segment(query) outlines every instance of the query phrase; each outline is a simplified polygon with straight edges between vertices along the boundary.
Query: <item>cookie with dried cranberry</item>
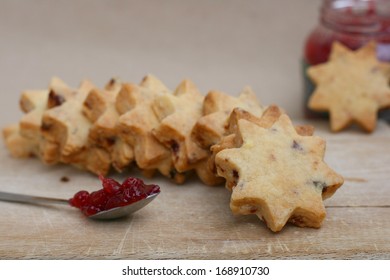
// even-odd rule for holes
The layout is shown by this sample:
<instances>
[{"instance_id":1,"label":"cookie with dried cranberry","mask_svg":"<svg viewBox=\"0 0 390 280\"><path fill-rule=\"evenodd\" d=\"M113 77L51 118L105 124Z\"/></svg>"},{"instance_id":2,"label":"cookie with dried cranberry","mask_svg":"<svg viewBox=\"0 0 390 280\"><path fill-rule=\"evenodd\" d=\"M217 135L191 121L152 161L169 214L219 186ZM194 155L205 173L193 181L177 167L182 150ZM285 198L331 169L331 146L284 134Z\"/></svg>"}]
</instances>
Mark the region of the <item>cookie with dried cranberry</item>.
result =
<instances>
[{"instance_id":1,"label":"cookie with dried cranberry","mask_svg":"<svg viewBox=\"0 0 390 280\"><path fill-rule=\"evenodd\" d=\"M220 183L222 180L207 170L202 169L207 163L208 152L197 145L191 137L191 132L196 122L203 114L202 106L203 106L204 97L191 80L185 80L181 82L172 95L165 95L158 97L153 101L152 108L161 123L153 130L153 134L159 142L160 142L171 151L171 156L175 169L179 172L186 172L191 170L195 170L203 182L211 185Z\"/></svg>"},{"instance_id":2,"label":"cookie with dried cranberry","mask_svg":"<svg viewBox=\"0 0 390 280\"><path fill-rule=\"evenodd\" d=\"M150 176L154 174L154 170L158 170L160 173L178 183L182 183L185 178L184 174L176 172L170 155L170 151L153 136L152 132L160 123L151 106L154 100L160 96L170 95L171 93L163 87L161 82L157 82L157 78L150 76L144 78L140 85L132 84L124 84L117 99L117 107L120 111L127 110L119 117L116 130L120 138L125 142L132 146L134 150L135 159L137 166L144 170L146 174Z\"/></svg>"},{"instance_id":3,"label":"cookie with dried cranberry","mask_svg":"<svg viewBox=\"0 0 390 280\"><path fill-rule=\"evenodd\" d=\"M215 157L217 153L223 150L237 147L241 146L242 143L240 138L236 136L238 126L238 122L240 119L244 119L263 127L267 127L270 126L278 119L282 112L279 106L271 105L264 111L261 117L256 116L245 110L241 108L237 108L233 109L225 125L224 130L224 136L215 144L210 147L210 151L211 153L208 162L208 167L213 173L217 173L217 169L215 163ZM231 184L227 181L226 187L231 191Z\"/></svg>"},{"instance_id":4,"label":"cookie with dried cranberry","mask_svg":"<svg viewBox=\"0 0 390 280\"><path fill-rule=\"evenodd\" d=\"M103 90L94 87L88 94L83 104L82 111L85 116L89 119L92 124L89 130L88 141L88 147L97 147L106 150L110 157L110 161L115 169L120 172L130 165L134 158L134 153L131 146L118 137L116 128L119 117L119 113L116 109L116 99L122 87L122 83L118 78L113 78L108 82Z\"/></svg>"},{"instance_id":5,"label":"cookie with dried cranberry","mask_svg":"<svg viewBox=\"0 0 390 280\"><path fill-rule=\"evenodd\" d=\"M113 105L116 112L115 104L116 98L122 86L122 82L117 78L111 78L105 86L103 90L96 88L92 88L89 92L83 103L82 111L85 116L93 123L97 122L100 117L109 110L113 103Z\"/></svg>"},{"instance_id":6,"label":"cookie with dried cranberry","mask_svg":"<svg viewBox=\"0 0 390 280\"><path fill-rule=\"evenodd\" d=\"M9 126L3 129L3 134L6 145L9 150L14 157L22 157L35 156L43 158L46 156L41 150L46 147L49 151L49 147L44 143L41 132L41 125L43 112L48 109L49 105L54 106L59 100L63 100L68 97L69 91L62 90L62 87L66 84L57 78L52 78L48 90L26 90L22 92L19 103L21 110L25 113L21 118L18 124ZM53 153L58 147L51 146L50 153ZM62 95L64 91L66 95Z\"/></svg>"},{"instance_id":7,"label":"cookie with dried cranberry","mask_svg":"<svg viewBox=\"0 0 390 280\"><path fill-rule=\"evenodd\" d=\"M191 135L192 139L201 147L205 149L209 149L213 145L219 142L225 131L224 127L226 123L227 119L234 108L241 108L256 116L260 117L262 114L264 109L259 102L254 92L249 87L245 87L237 97L230 96L225 93L218 91L210 91L205 97L203 104L203 116L198 119L192 130Z\"/></svg>"},{"instance_id":8,"label":"cookie with dried cranberry","mask_svg":"<svg viewBox=\"0 0 390 280\"><path fill-rule=\"evenodd\" d=\"M71 98L57 106L49 109L45 111L42 117L41 130L43 137L46 141L57 143L59 144L59 155L56 161L59 162L62 155L66 157L84 149L90 125L90 123L88 119L82 115L82 104L88 93L94 86L88 81L83 81L77 93Z\"/></svg>"},{"instance_id":9,"label":"cookie with dried cranberry","mask_svg":"<svg viewBox=\"0 0 390 280\"><path fill-rule=\"evenodd\" d=\"M20 104L21 110L25 113L20 120L19 125L19 134L30 141L29 145L34 146L33 153L34 155L42 158L46 158L47 154L50 154L54 151L51 145L44 143L41 132L41 128L42 116L45 110L58 106L74 95L74 90L66 85L62 80L54 76L50 81L48 89L44 90L27 90L22 92L20 100ZM47 147L47 152L43 152L42 148L44 151Z\"/></svg>"},{"instance_id":10,"label":"cookie with dried cranberry","mask_svg":"<svg viewBox=\"0 0 390 280\"><path fill-rule=\"evenodd\" d=\"M289 222L301 227L307 227L320 228L326 214L322 200L329 197L343 184L343 178L329 167L323 160L325 151L325 141L318 136L302 136L297 133L288 116L283 114L271 127L265 128L257 125L244 119L240 119L237 124L237 135L242 143L240 147L221 150L215 157L218 174L226 179L228 184L232 187L230 206L233 213L243 215L256 214L273 232L279 232Z\"/></svg>"},{"instance_id":11,"label":"cookie with dried cranberry","mask_svg":"<svg viewBox=\"0 0 390 280\"><path fill-rule=\"evenodd\" d=\"M50 159L49 163L61 162L74 165L80 168L86 169L97 174L106 174L110 167L110 158L108 153L99 147L88 148L88 140L89 130L91 126L91 122L86 118L82 112L83 103L89 93L95 86L89 81L85 80L81 84L79 88L73 96L60 105L45 111L43 115L41 129L44 140L53 147L57 147L57 149L50 150Z\"/></svg>"},{"instance_id":12,"label":"cookie with dried cranberry","mask_svg":"<svg viewBox=\"0 0 390 280\"><path fill-rule=\"evenodd\" d=\"M236 136L238 132L238 124L239 120L244 119L257 125L261 127L268 128L272 126L279 118L283 114L283 110L279 107L275 105L271 105L265 109L261 117L256 116L247 111L246 111L241 108L235 108L230 115L225 128L225 135L221 138L220 142L210 147L211 154L208 163L208 167L212 172L216 173L215 158L216 154L224 149L228 149L238 147L242 145L241 138ZM304 136L308 136L313 135L314 131L314 127L307 125L296 125L294 127L298 134ZM231 185L227 183L226 187L231 191Z\"/></svg>"},{"instance_id":13,"label":"cookie with dried cranberry","mask_svg":"<svg viewBox=\"0 0 390 280\"><path fill-rule=\"evenodd\" d=\"M355 123L367 132L371 132L375 130L378 110L390 107L390 89L389 85L390 69L390 64L378 61L376 50L376 45L373 41L355 51L349 49L338 42L334 42L329 61L325 63L314 66L308 67L308 75L316 85L316 88L308 103L309 108L316 111L328 111L330 115L330 123L332 131L340 131Z\"/></svg>"},{"instance_id":14,"label":"cookie with dried cranberry","mask_svg":"<svg viewBox=\"0 0 390 280\"><path fill-rule=\"evenodd\" d=\"M48 154L56 154L54 151L53 146L46 145L42 137L41 128L42 117L45 110L58 106L73 96L74 91L66 85L63 81L56 77L53 77L50 82L48 89L40 90L26 90L22 92L19 103L21 110L25 113L21 118L18 124L7 127L4 129L3 134L7 147L13 156L18 157L37 156L43 158ZM47 152L43 153L41 148L47 148Z\"/></svg>"},{"instance_id":15,"label":"cookie with dried cranberry","mask_svg":"<svg viewBox=\"0 0 390 280\"><path fill-rule=\"evenodd\" d=\"M48 89L49 93L49 96L47 102L47 107L48 109L56 107L61 105L69 99L73 98L77 93L77 89L75 89L66 84L63 80L57 77L53 77L50 82Z\"/></svg>"}]
</instances>

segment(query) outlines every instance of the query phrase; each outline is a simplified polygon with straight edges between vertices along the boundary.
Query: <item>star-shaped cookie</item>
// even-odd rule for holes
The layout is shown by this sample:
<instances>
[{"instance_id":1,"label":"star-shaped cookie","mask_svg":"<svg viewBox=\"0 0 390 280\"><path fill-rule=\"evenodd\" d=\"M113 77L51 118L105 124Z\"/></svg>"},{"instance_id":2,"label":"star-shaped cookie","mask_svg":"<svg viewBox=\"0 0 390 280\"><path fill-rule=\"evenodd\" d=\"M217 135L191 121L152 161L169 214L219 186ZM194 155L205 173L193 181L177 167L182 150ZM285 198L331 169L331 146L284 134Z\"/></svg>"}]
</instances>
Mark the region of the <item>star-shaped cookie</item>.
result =
<instances>
[{"instance_id":1,"label":"star-shaped cookie","mask_svg":"<svg viewBox=\"0 0 390 280\"><path fill-rule=\"evenodd\" d=\"M134 158L133 150L131 146L124 142L121 138L117 137L117 133L116 128L119 117L119 113L116 109L116 99L122 87L122 84L120 80L116 78L112 78L106 85L103 90L96 88L92 89L88 94L83 104L83 114L89 119L92 124L89 130L88 141L88 147L98 147L107 151L110 157L110 161L115 169L120 172L124 170L131 163Z\"/></svg>"},{"instance_id":2,"label":"star-shaped cookie","mask_svg":"<svg viewBox=\"0 0 390 280\"><path fill-rule=\"evenodd\" d=\"M132 108L128 111L119 117L117 128L118 133L122 139L133 147L137 166L144 170L150 171L157 169L165 176L169 177L175 181L183 182L184 176L178 177L179 173L173 171L174 168L170 156L170 151L153 136L152 130L157 127L160 123L153 111L151 105L155 98L165 93L153 90L152 89L134 84L124 84L121 92L122 98L125 94L128 102L132 104Z\"/></svg>"},{"instance_id":3,"label":"star-shaped cookie","mask_svg":"<svg viewBox=\"0 0 390 280\"><path fill-rule=\"evenodd\" d=\"M316 111L329 111L331 127L332 131L339 131L347 127L354 122L361 126L366 132L371 132L375 129L378 110L384 108L390 107L390 89L389 84L390 64L378 61L376 54L376 45L373 41L355 51L350 50L336 41L332 46L329 62L310 67L307 73L316 85L316 88L308 103L309 108Z\"/></svg>"},{"instance_id":4,"label":"star-shaped cookie","mask_svg":"<svg viewBox=\"0 0 390 280\"><path fill-rule=\"evenodd\" d=\"M325 141L319 137L298 135L288 116L283 114L270 128L264 128L244 119L238 120L238 134L243 144L237 148L223 150L217 154L215 159L218 174L226 179L235 181L232 191L230 206L234 214L255 214L266 223L269 228L275 232L280 231L288 221L298 226L319 228L326 214L322 200L330 196L343 184L343 178L328 167L324 161Z\"/></svg>"},{"instance_id":5,"label":"star-shaped cookie","mask_svg":"<svg viewBox=\"0 0 390 280\"><path fill-rule=\"evenodd\" d=\"M39 148L42 137L40 129L43 112L47 109L48 97L50 96L48 90L29 90L23 92L20 101L20 105L23 112L25 113L20 120L18 132L19 130L20 135L30 141L30 146L35 147L33 153L36 156L40 156Z\"/></svg>"},{"instance_id":6,"label":"star-shaped cookie","mask_svg":"<svg viewBox=\"0 0 390 280\"><path fill-rule=\"evenodd\" d=\"M88 94L95 87L89 80L84 80L72 98L70 98L58 106L45 111L42 118L41 132L46 144L52 147L51 154L52 154L51 163L61 162L71 164L80 168L88 170L97 174L106 174L110 166L110 160L109 155L105 150L98 147L88 147L88 140L89 130L91 126L91 122L85 117L82 111L83 104Z\"/></svg>"},{"instance_id":7,"label":"star-shaped cookie","mask_svg":"<svg viewBox=\"0 0 390 280\"><path fill-rule=\"evenodd\" d=\"M95 87L87 80L82 82L79 89L75 94L73 98L69 98L66 102L62 102L60 105L45 111L42 117L41 131L45 139L52 142L58 143L61 156L67 157L82 150L84 148L88 134L90 123L88 119L82 115L82 104L90 90Z\"/></svg>"},{"instance_id":8,"label":"star-shaped cookie","mask_svg":"<svg viewBox=\"0 0 390 280\"><path fill-rule=\"evenodd\" d=\"M3 136L5 144L10 153L13 157L20 158L25 158L37 155L37 147L36 143L25 137L20 134L20 128L19 124L12 124L14 125L9 125L3 128L2 133L3 131Z\"/></svg>"},{"instance_id":9,"label":"star-shaped cookie","mask_svg":"<svg viewBox=\"0 0 390 280\"><path fill-rule=\"evenodd\" d=\"M208 149L219 141L224 133L224 127L227 119L234 108L241 108L259 117L262 115L264 109L259 103L255 94L250 87L245 87L237 97L230 96L220 91L210 91L206 96L203 103L203 116L198 119L191 133L192 138L201 148Z\"/></svg>"},{"instance_id":10,"label":"star-shaped cookie","mask_svg":"<svg viewBox=\"0 0 390 280\"><path fill-rule=\"evenodd\" d=\"M184 80L177 88L173 95L164 95L154 99L152 106L153 110L160 121L160 124L153 131L154 136L164 145L171 150L175 168L180 172L184 172L194 168L194 164L207 157L207 152L198 146L191 138L191 132L196 122L202 115L202 106L204 97L190 80Z\"/></svg>"},{"instance_id":11,"label":"star-shaped cookie","mask_svg":"<svg viewBox=\"0 0 390 280\"><path fill-rule=\"evenodd\" d=\"M75 90L66 85L62 80L57 77L53 77L50 82L47 90L29 90L23 91L20 100L20 106L23 112L25 112L20 121L18 130L21 136L30 142L28 146L34 147L33 152L34 155L40 157L45 161L52 152L54 147L46 143L42 137L41 130L41 125L43 113L47 110L54 107L59 106L68 99L73 97Z\"/></svg>"},{"instance_id":12,"label":"star-shaped cookie","mask_svg":"<svg viewBox=\"0 0 390 280\"><path fill-rule=\"evenodd\" d=\"M59 78L55 76L51 79L48 90L49 94L47 102L47 107L48 109L56 107L61 105L66 101L69 99L73 98L77 93L77 89L72 88L65 83L64 81Z\"/></svg>"},{"instance_id":13,"label":"star-shaped cookie","mask_svg":"<svg viewBox=\"0 0 390 280\"><path fill-rule=\"evenodd\" d=\"M239 135L238 126L238 122L243 119L251 122L259 126L264 128L268 128L272 126L279 118L283 114L283 110L279 106L275 105L270 105L264 110L263 114L259 117L241 108L235 108L231 113L226 124L225 129L224 135L218 143L214 145L210 148L211 153L208 162L208 167L212 172L216 173L215 157L217 153L225 149L236 148L242 146L242 139ZM298 134L304 136L309 136L313 135L314 127L307 125L296 125L294 127ZM226 189L227 187L230 191L235 184L235 178L231 177L227 180Z\"/></svg>"},{"instance_id":14,"label":"star-shaped cookie","mask_svg":"<svg viewBox=\"0 0 390 280\"><path fill-rule=\"evenodd\" d=\"M160 122L160 123L152 132L156 139L171 151L171 157L175 168L180 174L194 169L201 181L208 185L217 185L222 182L222 178L219 178L207 168L207 163L208 151L201 148L194 142L191 136L191 132L196 122L202 115L202 108L204 97L199 91L192 81L188 80L183 80L176 89L173 95L166 95L156 98L153 102L152 106L153 110Z\"/></svg>"}]
</instances>

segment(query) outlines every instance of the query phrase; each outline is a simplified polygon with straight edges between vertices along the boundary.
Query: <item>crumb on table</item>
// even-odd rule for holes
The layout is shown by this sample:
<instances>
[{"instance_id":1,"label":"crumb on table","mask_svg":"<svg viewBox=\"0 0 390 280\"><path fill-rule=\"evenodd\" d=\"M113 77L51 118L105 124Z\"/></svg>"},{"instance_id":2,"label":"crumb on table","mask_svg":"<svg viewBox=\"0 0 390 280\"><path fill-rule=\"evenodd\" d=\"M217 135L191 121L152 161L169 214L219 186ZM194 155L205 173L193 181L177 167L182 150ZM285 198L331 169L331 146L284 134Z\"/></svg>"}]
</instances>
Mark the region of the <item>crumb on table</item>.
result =
<instances>
[{"instance_id":1,"label":"crumb on table","mask_svg":"<svg viewBox=\"0 0 390 280\"><path fill-rule=\"evenodd\" d=\"M68 182L71 180L66 176L64 176L60 178L60 181L63 182Z\"/></svg>"}]
</instances>

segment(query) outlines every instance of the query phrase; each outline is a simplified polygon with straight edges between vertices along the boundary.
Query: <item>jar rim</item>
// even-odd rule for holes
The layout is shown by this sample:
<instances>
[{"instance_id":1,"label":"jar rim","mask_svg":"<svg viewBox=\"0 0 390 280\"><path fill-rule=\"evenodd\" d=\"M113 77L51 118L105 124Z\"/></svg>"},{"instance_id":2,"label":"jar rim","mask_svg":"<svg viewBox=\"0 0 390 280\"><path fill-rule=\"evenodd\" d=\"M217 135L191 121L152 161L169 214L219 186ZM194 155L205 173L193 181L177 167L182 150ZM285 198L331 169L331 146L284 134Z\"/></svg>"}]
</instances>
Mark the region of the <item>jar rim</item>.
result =
<instances>
[{"instance_id":1,"label":"jar rim","mask_svg":"<svg viewBox=\"0 0 390 280\"><path fill-rule=\"evenodd\" d=\"M369 34L390 34L390 1L386 0L324 0L321 9L321 20L323 24L329 28L334 30L348 33Z\"/></svg>"}]
</instances>

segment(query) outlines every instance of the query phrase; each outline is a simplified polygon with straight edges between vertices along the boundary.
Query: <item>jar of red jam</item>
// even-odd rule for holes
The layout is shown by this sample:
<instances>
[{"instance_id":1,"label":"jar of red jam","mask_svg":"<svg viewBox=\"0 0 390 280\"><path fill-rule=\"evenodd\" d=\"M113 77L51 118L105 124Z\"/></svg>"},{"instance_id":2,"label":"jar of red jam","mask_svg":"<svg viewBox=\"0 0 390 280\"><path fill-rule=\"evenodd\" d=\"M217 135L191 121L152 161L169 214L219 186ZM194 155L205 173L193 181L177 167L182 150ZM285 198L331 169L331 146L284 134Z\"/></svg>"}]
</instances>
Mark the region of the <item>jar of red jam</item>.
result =
<instances>
[{"instance_id":1,"label":"jar of red jam","mask_svg":"<svg viewBox=\"0 0 390 280\"><path fill-rule=\"evenodd\" d=\"M308 99L313 92L315 87L306 74L306 68L310 66L326 62L330 54L331 46L334 41L338 41L350 48L354 50L359 48L371 40L377 41L377 58L382 61L390 62L390 0L323 0L320 12L320 18L318 26L311 32L307 38L304 50L304 78L305 96L304 100L306 117L316 117L324 115L309 110L307 106ZM390 110L380 112L380 117L390 121Z\"/></svg>"}]
</instances>

